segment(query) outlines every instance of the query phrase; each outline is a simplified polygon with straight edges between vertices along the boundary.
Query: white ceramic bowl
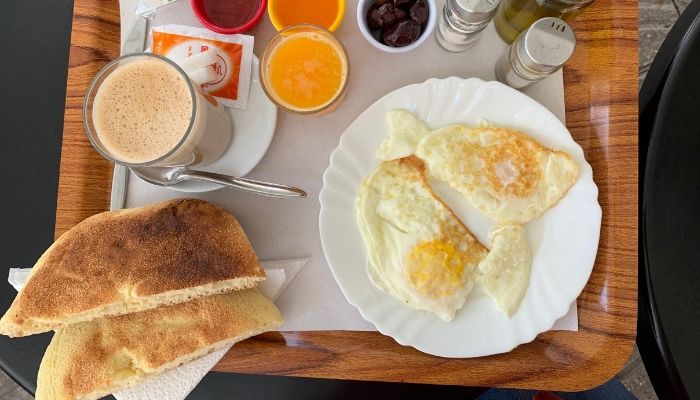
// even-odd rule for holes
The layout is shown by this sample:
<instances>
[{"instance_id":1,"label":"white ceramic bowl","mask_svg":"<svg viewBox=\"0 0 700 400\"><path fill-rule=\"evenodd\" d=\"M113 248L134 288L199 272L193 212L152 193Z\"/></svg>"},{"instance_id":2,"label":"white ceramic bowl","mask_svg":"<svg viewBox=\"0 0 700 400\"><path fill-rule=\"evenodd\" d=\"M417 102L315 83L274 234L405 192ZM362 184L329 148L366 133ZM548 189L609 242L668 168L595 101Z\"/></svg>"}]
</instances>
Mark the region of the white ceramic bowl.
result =
<instances>
[{"instance_id":1,"label":"white ceramic bowl","mask_svg":"<svg viewBox=\"0 0 700 400\"><path fill-rule=\"evenodd\" d=\"M407 46L401 47L393 47L382 44L372 33L367 24L366 15L374 0L360 0L357 9L357 23L360 31L366 40L374 47L382 51L390 53L401 53L410 51L421 45L432 33L435 26L437 14L437 7L434 0L425 0L429 8L429 15L427 23L419 38L413 43Z\"/></svg>"}]
</instances>

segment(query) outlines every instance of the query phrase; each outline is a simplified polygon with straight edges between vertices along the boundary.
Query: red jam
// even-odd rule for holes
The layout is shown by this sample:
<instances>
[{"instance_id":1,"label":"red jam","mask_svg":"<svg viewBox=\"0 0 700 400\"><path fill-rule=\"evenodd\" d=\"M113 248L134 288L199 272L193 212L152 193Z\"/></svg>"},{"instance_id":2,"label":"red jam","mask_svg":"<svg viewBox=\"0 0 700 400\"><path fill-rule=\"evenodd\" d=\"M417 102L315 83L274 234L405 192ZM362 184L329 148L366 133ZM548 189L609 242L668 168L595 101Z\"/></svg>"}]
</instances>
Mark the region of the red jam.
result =
<instances>
[{"instance_id":1,"label":"red jam","mask_svg":"<svg viewBox=\"0 0 700 400\"><path fill-rule=\"evenodd\" d=\"M204 0L202 1L205 14L214 24L222 28L234 28L242 26L254 18L257 11L260 6L261 0Z\"/></svg>"}]
</instances>

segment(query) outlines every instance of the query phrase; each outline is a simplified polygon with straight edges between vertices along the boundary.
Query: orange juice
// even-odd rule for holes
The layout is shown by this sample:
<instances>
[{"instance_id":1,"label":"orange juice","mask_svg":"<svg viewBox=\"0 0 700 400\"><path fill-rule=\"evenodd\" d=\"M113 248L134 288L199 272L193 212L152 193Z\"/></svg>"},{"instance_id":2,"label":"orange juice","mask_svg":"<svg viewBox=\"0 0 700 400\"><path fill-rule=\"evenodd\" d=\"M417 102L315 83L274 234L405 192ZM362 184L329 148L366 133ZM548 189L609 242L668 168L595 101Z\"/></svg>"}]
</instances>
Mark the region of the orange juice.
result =
<instances>
[{"instance_id":1,"label":"orange juice","mask_svg":"<svg viewBox=\"0 0 700 400\"><path fill-rule=\"evenodd\" d=\"M310 113L324 109L341 96L345 88L348 72L346 55L342 47L329 32L315 27L301 25L283 31L268 45L261 66L264 86L269 96L281 106L293 112Z\"/></svg>"},{"instance_id":2,"label":"orange juice","mask_svg":"<svg viewBox=\"0 0 700 400\"><path fill-rule=\"evenodd\" d=\"M271 18L275 19L275 26L279 29L293 25L300 24L312 24L321 26L328 29L332 27L339 13L339 0L273 0L270 3L270 12Z\"/></svg>"}]
</instances>

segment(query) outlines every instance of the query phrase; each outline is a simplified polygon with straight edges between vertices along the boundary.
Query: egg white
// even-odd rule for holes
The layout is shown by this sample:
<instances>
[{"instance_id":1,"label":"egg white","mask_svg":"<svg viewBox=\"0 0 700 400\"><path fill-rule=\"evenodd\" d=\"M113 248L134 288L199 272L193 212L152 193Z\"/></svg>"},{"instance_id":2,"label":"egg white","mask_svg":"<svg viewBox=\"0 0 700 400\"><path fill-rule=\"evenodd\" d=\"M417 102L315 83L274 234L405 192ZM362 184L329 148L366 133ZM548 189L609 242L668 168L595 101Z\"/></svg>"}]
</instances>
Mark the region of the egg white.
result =
<instances>
[{"instance_id":1,"label":"egg white","mask_svg":"<svg viewBox=\"0 0 700 400\"><path fill-rule=\"evenodd\" d=\"M368 253L367 273L371 281L376 287L400 300L410 307L435 313L441 318L448 321L453 319L456 311L462 307L476 280L476 266L486 253L485 249L466 229L452 212L432 192L418 172L398 160L382 163L362 184L356 200L357 219ZM458 254L459 260L469 259L467 263L459 262L459 279L453 269L436 267L432 262L430 267L415 267L413 260L436 260L431 254L420 253L425 249L451 249L444 253L436 253L438 258L445 253L454 256L444 258L454 263L457 259L453 254Z\"/></svg>"},{"instance_id":2,"label":"egg white","mask_svg":"<svg viewBox=\"0 0 700 400\"><path fill-rule=\"evenodd\" d=\"M523 299L529 285L532 257L525 230L522 225L508 224L495 227L490 233L492 244L488 254L479 265L480 281L484 290L493 300L498 310L509 317L515 313Z\"/></svg>"},{"instance_id":3,"label":"egg white","mask_svg":"<svg viewBox=\"0 0 700 400\"><path fill-rule=\"evenodd\" d=\"M381 143L377 153L378 158L385 161L399 159L413 154L419 141L432 130L425 123L406 110L393 110L386 113L386 121L388 132L387 138Z\"/></svg>"},{"instance_id":4,"label":"egg white","mask_svg":"<svg viewBox=\"0 0 700 400\"><path fill-rule=\"evenodd\" d=\"M544 148L528 136L517 131L489 126L474 128L453 124L442 128L422 137L414 153L425 162L430 177L447 183L461 194L478 210L496 222L522 224L537 218L559 201L576 182L579 171L578 165L568 154Z\"/></svg>"}]
</instances>

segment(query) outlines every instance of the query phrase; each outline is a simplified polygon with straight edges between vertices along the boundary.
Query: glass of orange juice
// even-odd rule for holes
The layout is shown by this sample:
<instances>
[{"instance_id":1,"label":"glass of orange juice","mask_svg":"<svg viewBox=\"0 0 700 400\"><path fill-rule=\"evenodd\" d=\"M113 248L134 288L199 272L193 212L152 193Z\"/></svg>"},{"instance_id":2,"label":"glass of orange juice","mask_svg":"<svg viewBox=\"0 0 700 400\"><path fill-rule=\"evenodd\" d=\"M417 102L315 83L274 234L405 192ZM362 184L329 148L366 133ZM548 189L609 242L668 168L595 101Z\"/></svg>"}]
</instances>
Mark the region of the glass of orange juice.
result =
<instances>
[{"instance_id":1,"label":"glass of orange juice","mask_svg":"<svg viewBox=\"0 0 700 400\"><path fill-rule=\"evenodd\" d=\"M299 24L312 24L324 27L330 31L335 32L342 22L345 12L345 0L268 0L268 14L271 22L276 29L280 31L286 27Z\"/></svg>"},{"instance_id":2,"label":"glass of orange juice","mask_svg":"<svg viewBox=\"0 0 700 400\"><path fill-rule=\"evenodd\" d=\"M348 87L349 65L347 53L341 43L327 30L319 26L307 24L302 24L289 27L279 32L266 47L260 60L260 75L263 88L270 99L283 109L290 112L300 114L316 114L332 112L342 101Z\"/></svg>"}]
</instances>

